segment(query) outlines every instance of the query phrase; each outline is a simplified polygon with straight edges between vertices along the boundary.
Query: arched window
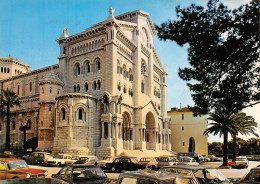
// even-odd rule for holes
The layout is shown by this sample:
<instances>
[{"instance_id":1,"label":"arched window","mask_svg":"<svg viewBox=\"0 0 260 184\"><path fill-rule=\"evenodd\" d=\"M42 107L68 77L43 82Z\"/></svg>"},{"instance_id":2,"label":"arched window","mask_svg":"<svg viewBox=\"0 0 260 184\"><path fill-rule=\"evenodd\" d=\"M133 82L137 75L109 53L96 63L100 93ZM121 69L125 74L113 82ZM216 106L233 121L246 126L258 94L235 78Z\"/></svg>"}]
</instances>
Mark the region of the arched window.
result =
<instances>
[{"instance_id":1,"label":"arched window","mask_svg":"<svg viewBox=\"0 0 260 184\"><path fill-rule=\"evenodd\" d=\"M123 65L123 76L126 77L126 67L127 66Z\"/></svg>"},{"instance_id":2,"label":"arched window","mask_svg":"<svg viewBox=\"0 0 260 184\"><path fill-rule=\"evenodd\" d=\"M96 59L97 70L101 70L100 61L100 59Z\"/></svg>"},{"instance_id":3,"label":"arched window","mask_svg":"<svg viewBox=\"0 0 260 184\"><path fill-rule=\"evenodd\" d=\"M20 86L18 84L17 86L17 93L19 96L19 90Z\"/></svg>"},{"instance_id":4,"label":"arched window","mask_svg":"<svg viewBox=\"0 0 260 184\"><path fill-rule=\"evenodd\" d=\"M120 62L118 60L117 65L117 74L120 74Z\"/></svg>"},{"instance_id":5,"label":"arched window","mask_svg":"<svg viewBox=\"0 0 260 184\"><path fill-rule=\"evenodd\" d=\"M43 127L43 121L41 121L41 127Z\"/></svg>"},{"instance_id":6,"label":"arched window","mask_svg":"<svg viewBox=\"0 0 260 184\"><path fill-rule=\"evenodd\" d=\"M66 112L64 108L61 109L62 116L62 120L65 120L66 116Z\"/></svg>"},{"instance_id":7,"label":"arched window","mask_svg":"<svg viewBox=\"0 0 260 184\"><path fill-rule=\"evenodd\" d=\"M96 81L94 81L93 84L93 90L96 90L97 86Z\"/></svg>"},{"instance_id":8,"label":"arched window","mask_svg":"<svg viewBox=\"0 0 260 184\"><path fill-rule=\"evenodd\" d=\"M78 63L76 63L74 69L74 74L76 77L80 75L80 64Z\"/></svg>"},{"instance_id":9,"label":"arched window","mask_svg":"<svg viewBox=\"0 0 260 184\"><path fill-rule=\"evenodd\" d=\"M101 86L101 84L100 80L98 80L97 85L97 90L100 90Z\"/></svg>"},{"instance_id":10,"label":"arched window","mask_svg":"<svg viewBox=\"0 0 260 184\"><path fill-rule=\"evenodd\" d=\"M77 88L75 84L74 87L74 92L77 92Z\"/></svg>"},{"instance_id":11,"label":"arched window","mask_svg":"<svg viewBox=\"0 0 260 184\"><path fill-rule=\"evenodd\" d=\"M86 61L86 71L89 73L91 71L90 66L90 62L88 61Z\"/></svg>"},{"instance_id":12,"label":"arched window","mask_svg":"<svg viewBox=\"0 0 260 184\"><path fill-rule=\"evenodd\" d=\"M17 72L17 71L15 68L15 76Z\"/></svg>"},{"instance_id":13,"label":"arched window","mask_svg":"<svg viewBox=\"0 0 260 184\"><path fill-rule=\"evenodd\" d=\"M30 130L31 128L31 120L29 118L26 123L27 126Z\"/></svg>"},{"instance_id":14,"label":"arched window","mask_svg":"<svg viewBox=\"0 0 260 184\"><path fill-rule=\"evenodd\" d=\"M129 70L129 81L133 81L133 75L131 67Z\"/></svg>"},{"instance_id":15,"label":"arched window","mask_svg":"<svg viewBox=\"0 0 260 184\"><path fill-rule=\"evenodd\" d=\"M13 131L14 129L15 131L16 127L15 120L12 120L12 127L11 125Z\"/></svg>"},{"instance_id":16,"label":"arched window","mask_svg":"<svg viewBox=\"0 0 260 184\"><path fill-rule=\"evenodd\" d=\"M1 72L3 72L3 67L1 67Z\"/></svg>"},{"instance_id":17,"label":"arched window","mask_svg":"<svg viewBox=\"0 0 260 184\"><path fill-rule=\"evenodd\" d=\"M10 71L9 67L8 69L7 67L7 73L11 72Z\"/></svg>"},{"instance_id":18,"label":"arched window","mask_svg":"<svg viewBox=\"0 0 260 184\"><path fill-rule=\"evenodd\" d=\"M6 73L6 67L4 67L4 73Z\"/></svg>"},{"instance_id":19,"label":"arched window","mask_svg":"<svg viewBox=\"0 0 260 184\"><path fill-rule=\"evenodd\" d=\"M32 92L32 82L29 82L29 92Z\"/></svg>"},{"instance_id":20,"label":"arched window","mask_svg":"<svg viewBox=\"0 0 260 184\"><path fill-rule=\"evenodd\" d=\"M141 92L144 93L144 82L142 80L141 87Z\"/></svg>"},{"instance_id":21,"label":"arched window","mask_svg":"<svg viewBox=\"0 0 260 184\"><path fill-rule=\"evenodd\" d=\"M80 109L78 111L78 120L82 120L83 118L83 111L84 110Z\"/></svg>"},{"instance_id":22,"label":"arched window","mask_svg":"<svg viewBox=\"0 0 260 184\"><path fill-rule=\"evenodd\" d=\"M50 86L49 91L51 95L52 92L52 88Z\"/></svg>"},{"instance_id":23,"label":"arched window","mask_svg":"<svg viewBox=\"0 0 260 184\"><path fill-rule=\"evenodd\" d=\"M80 92L80 86L81 85L77 84L77 92Z\"/></svg>"},{"instance_id":24,"label":"arched window","mask_svg":"<svg viewBox=\"0 0 260 184\"><path fill-rule=\"evenodd\" d=\"M51 105L49 105L49 111L51 111Z\"/></svg>"},{"instance_id":25,"label":"arched window","mask_svg":"<svg viewBox=\"0 0 260 184\"><path fill-rule=\"evenodd\" d=\"M42 86L42 93L44 93L44 88Z\"/></svg>"},{"instance_id":26,"label":"arched window","mask_svg":"<svg viewBox=\"0 0 260 184\"><path fill-rule=\"evenodd\" d=\"M146 64L144 60L142 60L141 67L141 74L145 74L146 72Z\"/></svg>"},{"instance_id":27,"label":"arched window","mask_svg":"<svg viewBox=\"0 0 260 184\"><path fill-rule=\"evenodd\" d=\"M74 55L74 48L72 48L71 53L71 55Z\"/></svg>"},{"instance_id":28,"label":"arched window","mask_svg":"<svg viewBox=\"0 0 260 184\"><path fill-rule=\"evenodd\" d=\"M118 84L118 90L120 91L121 90L121 86L119 82Z\"/></svg>"},{"instance_id":29,"label":"arched window","mask_svg":"<svg viewBox=\"0 0 260 184\"><path fill-rule=\"evenodd\" d=\"M85 92L89 91L88 90L88 83L86 81L85 86Z\"/></svg>"}]
</instances>

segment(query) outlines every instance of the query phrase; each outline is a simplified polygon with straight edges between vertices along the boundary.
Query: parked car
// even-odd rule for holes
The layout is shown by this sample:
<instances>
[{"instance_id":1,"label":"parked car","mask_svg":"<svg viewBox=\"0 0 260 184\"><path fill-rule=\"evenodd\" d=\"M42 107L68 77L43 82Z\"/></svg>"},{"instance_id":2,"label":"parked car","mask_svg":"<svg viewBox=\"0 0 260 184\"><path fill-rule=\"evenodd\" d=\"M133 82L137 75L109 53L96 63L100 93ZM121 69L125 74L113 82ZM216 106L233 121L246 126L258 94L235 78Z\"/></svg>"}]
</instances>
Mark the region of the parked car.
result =
<instances>
[{"instance_id":1,"label":"parked car","mask_svg":"<svg viewBox=\"0 0 260 184\"><path fill-rule=\"evenodd\" d=\"M226 184L230 184L231 182L220 172L217 169L203 166L194 166L182 165L179 165L175 166L162 167L159 171L164 171L171 172L177 174L184 174L190 176L194 176L196 180L195 184L212 184L217 183Z\"/></svg>"},{"instance_id":2,"label":"parked car","mask_svg":"<svg viewBox=\"0 0 260 184\"><path fill-rule=\"evenodd\" d=\"M113 172L118 171L120 172L124 170L127 171L131 171L141 169L145 169L146 166L142 165L138 163L138 159L135 157L122 157L120 158L115 158L115 160L111 163L106 163L106 167Z\"/></svg>"},{"instance_id":3,"label":"parked car","mask_svg":"<svg viewBox=\"0 0 260 184\"><path fill-rule=\"evenodd\" d=\"M212 160L207 156L209 155L202 155L204 160L204 162L210 162Z\"/></svg>"},{"instance_id":4,"label":"parked car","mask_svg":"<svg viewBox=\"0 0 260 184\"><path fill-rule=\"evenodd\" d=\"M213 162L217 162L222 160L214 155L208 155L208 156L211 160Z\"/></svg>"},{"instance_id":5,"label":"parked car","mask_svg":"<svg viewBox=\"0 0 260 184\"><path fill-rule=\"evenodd\" d=\"M45 161L44 164L44 165L51 166L55 166L59 167L64 165L67 163L65 162L69 160L73 157L72 156L63 154L57 154L59 155L55 155L53 158L49 158L46 163Z\"/></svg>"},{"instance_id":6,"label":"parked car","mask_svg":"<svg viewBox=\"0 0 260 184\"><path fill-rule=\"evenodd\" d=\"M112 163L114 161L115 157L113 156L104 156L102 160L97 161L97 166L101 167L102 169L106 169L106 163Z\"/></svg>"},{"instance_id":7,"label":"parked car","mask_svg":"<svg viewBox=\"0 0 260 184\"><path fill-rule=\"evenodd\" d=\"M251 168L249 172L241 179L237 178L229 178L231 182L232 180L233 184L245 184L249 183L254 184L260 184L260 168L258 167L254 168Z\"/></svg>"},{"instance_id":8,"label":"parked car","mask_svg":"<svg viewBox=\"0 0 260 184\"><path fill-rule=\"evenodd\" d=\"M28 164L32 164L41 165L48 160L48 159L53 158L52 154L47 152L33 152L32 154L28 156L24 156L22 157L26 162Z\"/></svg>"},{"instance_id":9,"label":"parked car","mask_svg":"<svg viewBox=\"0 0 260 184\"><path fill-rule=\"evenodd\" d=\"M75 162L73 163L76 164L80 164L93 165L97 165L98 159L96 156L82 156Z\"/></svg>"},{"instance_id":10,"label":"parked car","mask_svg":"<svg viewBox=\"0 0 260 184\"><path fill-rule=\"evenodd\" d=\"M79 160L80 156L72 156L71 159L65 161L65 165L72 164Z\"/></svg>"},{"instance_id":11,"label":"parked car","mask_svg":"<svg viewBox=\"0 0 260 184\"><path fill-rule=\"evenodd\" d=\"M176 164L181 165L193 165L198 166L199 164L200 163L196 162L194 158L190 157L180 157L179 160L180 161Z\"/></svg>"},{"instance_id":12,"label":"parked car","mask_svg":"<svg viewBox=\"0 0 260 184\"><path fill-rule=\"evenodd\" d=\"M54 178L25 178L19 179L21 178L17 178L15 179L1 180L1 184L29 184L27 183L32 184L71 184L67 182L66 181Z\"/></svg>"},{"instance_id":13,"label":"parked car","mask_svg":"<svg viewBox=\"0 0 260 184\"><path fill-rule=\"evenodd\" d=\"M152 157L144 157L140 158L140 159L138 163L145 166L147 168L153 169L157 169L158 167L158 160L157 162L156 158Z\"/></svg>"},{"instance_id":14,"label":"parked car","mask_svg":"<svg viewBox=\"0 0 260 184\"><path fill-rule=\"evenodd\" d=\"M43 177L47 176L47 170L29 168L29 167L25 161L20 159L4 158L0 158L0 178L1 180L17 178L22 178L39 177Z\"/></svg>"},{"instance_id":15,"label":"parked car","mask_svg":"<svg viewBox=\"0 0 260 184\"><path fill-rule=\"evenodd\" d=\"M178 161L177 156L169 155L170 156L165 155L167 156L160 156L158 159L158 168L160 168L166 166L177 165Z\"/></svg>"},{"instance_id":16,"label":"parked car","mask_svg":"<svg viewBox=\"0 0 260 184\"><path fill-rule=\"evenodd\" d=\"M179 152L178 155L178 159L182 156L186 156L194 158L196 161L196 162L200 163L201 161L198 154L197 153L189 152Z\"/></svg>"},{"instance_id":17,"label":"parked car","mask_svg":"<svg viewBox=\"0 0 260 184\"><path fill-rule=\"evenodd\" d=\"M199 184L197 183L196 183L193 176L182 175L178 174L168 173L170 172L146 171L147 170L142 171L138 170L140 171L130 171L120 174L118 179L117 184Z\"/></svg>"},{"instance_id":18,"label":"parked car","mask_svg":"<svg viewBox=\"0 0 260 184\"><path fill-rule=\"evenodd\" d=\"M92 184L98 184L107 183L108 181L108 179L106 175L102 170L100 167L95 166L91 165L78 164L74 164L72 165L68 165L63 167L57 174L53 174L52 177L52 178L56 178L64 180L70 183L74 183L81 184L85 183Z\"/></svg>"},{"instance_id":19,"label":"parked car","mask_svg":"<svg viewBox=\"0 0 260 184\"><path fill-rule=\"evenodd\" d=\"M240 167L244 167L247 168L249 164L249 162L247 158L248 157L243 156L239 156L236 158L235 165L233 165L233 167L236 166Z\"/></svg>"},{"instance_id":20,"label":"parked car","mask_svg":"<svg viewBox=\"0 0 260 184\"><path fill-rule=\"evenodd\" d=\"M0 158L14 158L17 156L11 151L5 151L2 153L0 153Z\"/></svg>"}]
</instances>

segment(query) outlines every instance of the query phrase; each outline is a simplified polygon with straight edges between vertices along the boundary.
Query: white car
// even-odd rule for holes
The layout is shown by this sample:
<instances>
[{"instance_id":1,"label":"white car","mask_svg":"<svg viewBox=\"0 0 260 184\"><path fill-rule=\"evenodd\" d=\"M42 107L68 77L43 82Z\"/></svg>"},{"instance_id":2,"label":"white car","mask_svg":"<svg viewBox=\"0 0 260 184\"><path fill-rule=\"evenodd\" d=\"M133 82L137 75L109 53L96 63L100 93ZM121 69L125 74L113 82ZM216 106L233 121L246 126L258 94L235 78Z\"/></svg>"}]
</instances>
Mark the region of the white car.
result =
<instances>
[{"instance_id":1,"label":"white car","mask_svg":"<svg viewBox=\"0 0 260 184\"><path fill-rule=\"evenodd\" d=\"M249 162L246 156L238 156L236 159L235 165L238 166L243 166L247 168L249 164Z\"/></svg>"},{"instance_id":2,"label":"white car","mask_svg":"<svg viewBox=\"0 0 260 184\"><path fill-rule=\"evenodd\" d=\"M170 166L177 165L178 161L177 156L160 156L158 160L158 166L159 168L167 166Z\"/></svg>"},{"instance_id":3,"label":"white car","mask_svg":"<svg viewBox=\"0 0 260 184\"><path fill-rule=\"evenodd\" d=\"M66 161L67 161L71 160L72 156L71 155L59 154L57 155L56 155L52 158L48 159L46 163L44 164L47 165L55 166L59 167L63 165L66 165Z\"/></svg>"},{"instance_id":4,"label":"white car","mask_svg":"<svg viewBox=\"0 0 260 184\"><path fill-rule=\"evenodd\" d=\"M179 160L178 165L193 165L197 166L200 164L197 162L196 161L194 158L190 157L180 157Z\"/></svg>"}]
</instances>

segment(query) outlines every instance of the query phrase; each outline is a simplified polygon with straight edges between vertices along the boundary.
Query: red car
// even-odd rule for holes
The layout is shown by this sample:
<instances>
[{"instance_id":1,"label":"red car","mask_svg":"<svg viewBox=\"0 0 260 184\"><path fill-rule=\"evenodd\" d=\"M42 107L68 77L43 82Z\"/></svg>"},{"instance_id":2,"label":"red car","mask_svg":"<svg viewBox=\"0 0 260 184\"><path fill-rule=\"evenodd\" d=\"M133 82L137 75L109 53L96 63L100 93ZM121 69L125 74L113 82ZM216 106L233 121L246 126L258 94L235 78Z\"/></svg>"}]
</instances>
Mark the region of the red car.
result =
<instances>
[{"instance_id":1,"label":"red car","mask_svg":"<svg viewBox=\"0 0 260 184\"><path fill-rule=\"evenodd\" d=\"M0 180L10 179L17 178L29 178L33 177L34 178L39 177L43 177L47 176L47 171L45 170L29 168L27 164L24 160L19 159L5 158L0 158Z\"/></svg>"}]
</instances>

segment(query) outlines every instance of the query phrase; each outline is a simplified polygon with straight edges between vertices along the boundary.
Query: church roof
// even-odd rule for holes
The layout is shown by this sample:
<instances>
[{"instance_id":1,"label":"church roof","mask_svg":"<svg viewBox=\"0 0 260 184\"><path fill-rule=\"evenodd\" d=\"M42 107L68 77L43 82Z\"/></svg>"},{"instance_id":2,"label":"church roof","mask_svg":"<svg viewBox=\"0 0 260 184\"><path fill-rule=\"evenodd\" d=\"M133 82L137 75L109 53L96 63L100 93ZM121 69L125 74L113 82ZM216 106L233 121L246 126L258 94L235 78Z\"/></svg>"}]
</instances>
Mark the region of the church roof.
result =
<instances>
[{"instance_id":1,"label":"church roof","mask_svg":"<svg viewBox=\"0 0 260 184\"><path fill-rule=\"evenodd\" d=\"M60 84L64 84L63 83L55 73L52 69L39 81L42 82L55 82Z\"/></svg>"}]
</instances>

